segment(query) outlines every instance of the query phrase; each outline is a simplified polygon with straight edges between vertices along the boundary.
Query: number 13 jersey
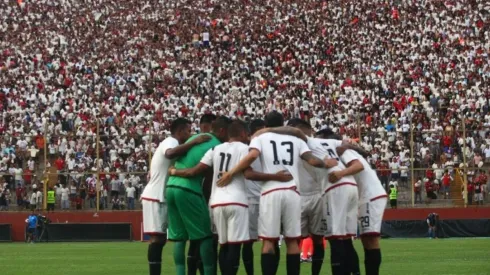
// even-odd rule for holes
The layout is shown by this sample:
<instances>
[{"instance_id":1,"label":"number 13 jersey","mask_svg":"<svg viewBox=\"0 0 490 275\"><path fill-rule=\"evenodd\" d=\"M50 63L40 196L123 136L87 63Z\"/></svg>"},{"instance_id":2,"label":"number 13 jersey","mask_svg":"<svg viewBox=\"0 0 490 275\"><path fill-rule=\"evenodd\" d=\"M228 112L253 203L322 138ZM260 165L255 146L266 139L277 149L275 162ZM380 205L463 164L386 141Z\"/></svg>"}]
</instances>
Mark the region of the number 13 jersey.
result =
<instances>
[{"instance_id":1,"label":"number 13 jersey","mask_svg":"<svg viewBox=\"0 0 490 275\"><path fill-rule=\"evenodd\" d=\"M298 187L296 183L300 181L299 174L300 162L302 162L301 156L310 151L307 144L302 140L292 136L275 134L273 133L265 133L253 139L250 144L250 149L257 149L260 153L260 160L262 164L262 172L268 174L275 174L280 171L287 170L292 175L293 180L289 182L285 182L269 181L264 183L261 191L262 195L277 190Z\"/></svg>"},{"instance_id":2,"label":"number 13 jersey","mask_svg":"<svg viewBox=\"0 0 490 275\"><path fill-rule=\"evenodd\" d=\"M219 187L215 184L220 177L222 172L225 172L234 167L248 154L248 146L240 142L227 142L208 150L200 162L210 167L213 167L213 181L211 195L209 204L213 208L217 206L234 205L238 205L248 207L248 201L247 192L244 175L241 173L233 177L232 182L228 185L224 187Z\"/></svg>"}]
</instances>

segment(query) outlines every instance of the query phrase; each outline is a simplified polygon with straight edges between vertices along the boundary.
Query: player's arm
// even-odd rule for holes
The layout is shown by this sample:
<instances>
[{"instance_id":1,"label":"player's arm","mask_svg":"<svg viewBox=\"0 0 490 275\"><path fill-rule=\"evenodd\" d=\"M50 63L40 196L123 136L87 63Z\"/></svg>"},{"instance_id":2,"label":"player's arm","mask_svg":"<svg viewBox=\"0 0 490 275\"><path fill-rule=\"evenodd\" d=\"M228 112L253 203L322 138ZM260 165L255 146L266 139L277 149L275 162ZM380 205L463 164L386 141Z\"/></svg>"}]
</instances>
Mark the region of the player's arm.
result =
<instances>
[{"instance_id":1,"label":"player's arm","mask_svg":"<svg viewBox=\"0 0 490 275\"><path fill-rule=\"evenodd\" d=\"M307 138L305 134L300 130L296 128L287 126L283 126L285 127L269 128L265 128L258 131L254 134L254 138L262 134L267 133L273 133L283 135L287 135L296 137L306 142Z\"/></svg>"},{"instance_id":2,"label":"player's arm","mask_svg":"<svg viewBox=\"0 0 490 275\"><path fill-rule=\"evenodd\" d=\"M337 166L337 162L335 159L331 158L327 158L324 160L322 160L313 155L311 151L307 151L309 152L306 152L301 155L301 159L302 159L312 166L319 168L331 168Z\"/></svg>"},{"instance_id":3,"label":"player's arm","mask_svg":"<svg viewBox=\"0 0 490 275\"><path fill-rule=\"evenodd\" d=\"M356 174L364 170L364 167L362 163L358 160L353 160L348 163L346 168L342 170L338 171L332 171L329 175L329 181L333 183L333 182L337 182L339 180L343 177Z\"/></svg>"},{"instance_id":4,"label":"player's arm","mask_svg":"<svg viewBox=\"0 0 490 275\"><path fill-rule=\"evenodd\" d=\"M192 177L203 174L210 167L205 164L200 162L200 163L193 167L194 168L181 169L177 169L174 167L170 167L169 170L169 174L172 176L184 177L185 178Z\"/></svg>"},{"instance_id":5,"label":"player's arm","mask_svg":"<svg viewBox=\"0 0 490 275\"><path fill-rule=\"evenodd\" d=\"M242 159L241 160L238 165L237 165L229 171L222 174L221 178L217 181L217 185L221 187L221 186L225 186L229 184L234 176L239 173L244 171L246 169L258 158L260 154L259 150L255 149L256 148L251 148L248 154Z\"/></svg>"},{"instance_id":6,"label":"player's arm","mask_svg":"<svg viewBox=\"0 0 490 275\"><path fill-rule=\"evenodd\" d=\"M251 168L249 167L244 171L244 175L246 179L256 181L263 181L261 182L271 181L288 182L292 180L293 179L292 175L285 170L279 172L275 174L268 174L255 171Z\"/></svg>"},{"instance_id":7,"label":"player's arm","mask_svg":"<svg viewBox=\"0 0 490 275\"><path fill-rule=\"evenodd\" d=\"M211 136L203 134L190 141L180 145L173 148L167 149L165 152L165 157L169 159L173 159L177 157L185 155L192 147L205 142L209 141L211 138Z\"/></svg>"}]
</instances>

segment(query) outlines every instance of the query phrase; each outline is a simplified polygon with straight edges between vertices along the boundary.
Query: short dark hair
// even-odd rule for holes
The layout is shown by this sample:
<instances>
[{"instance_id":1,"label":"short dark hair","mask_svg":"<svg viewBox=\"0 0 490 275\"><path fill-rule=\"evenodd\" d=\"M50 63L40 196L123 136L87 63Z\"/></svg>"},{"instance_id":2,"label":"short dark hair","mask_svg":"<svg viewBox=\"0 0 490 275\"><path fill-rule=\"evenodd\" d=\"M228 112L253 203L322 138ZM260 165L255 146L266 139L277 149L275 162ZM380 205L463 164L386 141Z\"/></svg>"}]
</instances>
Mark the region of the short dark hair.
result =
<instances>
[{"instance_id":1,"label":"short dark hair","mask_svg":"<svg viewBox=\"0 0 490 275\"><path fill-rule=\"evenodd\" d=\"M228 127L228 134L229 138L232 138L239 137L242 132L248 132L247 126L246 123L240 120L234 120Z\"/></svg>"},{"instance_id":2,"label":"short dark hair","mask_svg":"<svg viewBox=\"0 0 490 275\"><path fill-rule=\"evenodd\" d=\"M321 138L330 139L343 140L342 136L334 132L333 131L332 129L328 128L324 129L323 129L317 132L316 132L315 136L321 136Z\"/></svg>"},{"instance_id":3,"label":"short dark hair","mask_svg":"<svg viewBox=\"0 0 490 275\"><path fill-rule=\"evenodd\" d=\"M210 124L214 122L217 118L217 116L213 114L205 114L203 115L202 115L200 120L200 124L204 124L206 123Z\"/></svg>"},{"instance_id":4,"label":"short dark hair","mask_svg":"<svg viewBox=\"0 0 490 275\"><path fill-rule=\"evenodd\" d=\"M184 127L192 123L188 120L184 118L176 118L171 124L170 128L171 134L175 134L176 133Z\"/></svg>"},{"instance_id":5,"label":"short dark hair","mask_svg":"<svg viewBox=\"0 0 490 275\"><path fill-rule=\"evenodd\" d=\"M284 118L282 114L276 111L271 111L273 112L268 113L265 118L265 123L267 127L279 127L284 126Z\"/></svg>"},{"instance_id":6,"label":"short dark hair","mask_svg":"<svg viewBox=\"0 0 490 275\"><path fill-rule=\"evenodd\" d=\"M249 127L250 132L252 135L259 130L266 127L265 121L261 119L255 119L251 121Z\"/></svg>"},{"instance_id":7,"label":"short dark hair","mask_svg":"<svg viewBox=\"0 0 490 275\"><path fill-rule=\"evenodd\" d=\"M310 124L306 121L302 119L298 118L293 118L288 121L287 125L293 127L306 128L310 129L312 128Z\"/></svg>"},{"instance_id":8,"label":"short dark hair","mask_svg":"<svg viewBox=\"0 0 490 275\"><path fill-rule=\"evenodd\" d=\"M212 128L213 132L218 132L222 129L225 129L231 124L232 120L225 116L219 116L221 117L217 117L212 123Z\"/></svg>"}]
</instances>

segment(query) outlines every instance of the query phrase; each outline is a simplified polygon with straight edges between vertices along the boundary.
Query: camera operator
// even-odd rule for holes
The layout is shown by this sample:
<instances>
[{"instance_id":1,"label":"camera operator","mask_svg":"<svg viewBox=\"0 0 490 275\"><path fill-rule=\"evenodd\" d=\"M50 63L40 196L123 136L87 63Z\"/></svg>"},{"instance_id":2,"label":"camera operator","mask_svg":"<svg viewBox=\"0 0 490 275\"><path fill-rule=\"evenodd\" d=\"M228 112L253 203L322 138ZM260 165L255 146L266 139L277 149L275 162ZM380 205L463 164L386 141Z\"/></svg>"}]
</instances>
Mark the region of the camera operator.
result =
<instances>
[{"instance_id":1,"label":"camera operator","mask_svg":"<svg viewBox=\"0 0 490 275\"><path fill-rule=\"evenodd\" d=\"M39 242L41 242L43 238L43 236L46 236L46 242L49 241L49 234L48 227L47 225L51 223L51 220L45 216L39 214L37 215L38 221L37 232L39 232L39 236L38 238Z\"/></svg>"},{"instance_id":2,"label":"camera operator","mask_svg":"<svg viewBox=\"0 0 490 275\"><path fill-rule=\"evenodd\" d=\"M429 229L429 238L432 239L437 238L437 230L439 218L439 215L436 213L430 213L427 218L427 221L426 219Z\"/></svg>"},{"instance_id":3,"label":"camera operator","mask_svg":"<svg viewBox=\"0 0 490 275\"><path fill-rule=\"evenodd\" d=\"M29 242L34 243L37 235L38 220L38 216L33 209L31 213L26 220L27 227L27 231L26 242Z\"/></svg>"}]
</instances>

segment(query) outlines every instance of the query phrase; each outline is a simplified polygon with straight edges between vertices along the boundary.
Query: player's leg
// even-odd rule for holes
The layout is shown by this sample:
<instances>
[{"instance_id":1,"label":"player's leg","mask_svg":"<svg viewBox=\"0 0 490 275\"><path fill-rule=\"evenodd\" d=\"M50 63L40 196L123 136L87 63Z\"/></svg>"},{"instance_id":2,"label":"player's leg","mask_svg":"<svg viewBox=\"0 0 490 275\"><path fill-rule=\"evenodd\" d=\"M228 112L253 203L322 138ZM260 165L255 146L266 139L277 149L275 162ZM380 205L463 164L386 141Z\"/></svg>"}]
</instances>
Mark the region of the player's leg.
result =
<instances>
[{"instance_id":1,"label":"player's leg","mask_svg":"<svg viewBox=\"0 0 490 275\"><path fill-rule=\"evenodd\" d=\"M343 198L341 192L342 187L338 187L330 190L327 194L323 196L325 208L325 212L327 224L327 229L326 236L330 245L330 256L332 275L344 275L349 271L346 267L347 262L346 259L346 254L342 238L346 236L345 227L346 220L344 216L345 208L345 202L342 202Z\"/></svg>"},{"instance_id":2,"label":"player's leg","mask_svg":"<svg viewBox=\"0 0 490 275\"><path fill-rule=\"evenodd\" d=\"M187 256L187 274L190 275L196 275L199 267L200 273L202 275L204 274L203 270L201 270L202 266L200 259L199 245L199 241L190 241L190 243Z\"/></svg>"},{"instance_id":3,"label":"player's leg","mask_svg":"<svg viewBox=\"0 0 490 275\"><path fill-rule=\"evenodd\" d=\"M242 249L242 258L245 269L247 275L254 275L254 263L253 265L254 259L253 246L254 242L258 239L258 226L259 208L259 204L249 204L249 229L250 241L243 244Z\"/></svg>"},{"instance_id":4,"label":"player's leg","mask_svg":"<svg viewBox=\"0 0 490 275\"><path fill-rule=\"evenodd\" d=\"M149 266L150 275L160 275L161 273L162 251L167 239L166 229L167 231L167 212L166 205L158 202L144 200L142 201L144 233L150 235L150 240L148 248L148 253L147 255Z\"/></svg>"},{"instance_id":5,"label":"player's leg","mask_svg":"<svg viewBox=\"0 0 490 275\"><path fill-rule=\"evenodd\" d=\"M258 227L259 237L263 240L262 245L261 264L262 274L275 275L277 271L277 256L276 258L277 251L276 247L279 239L281 226L281 191L275 191L262 196L260 202Z\"/></svg>"},{"instance_id":6,"label":"player's leg","mask_svg":"<svg viewBox=\"0 0 490 275\"><path fill-rule=\"evenodd\" d=\"M176 188L167 188L166 193L168 213L168 239L175 242L174 244L173 253L174 261L176 268L176 275L185 275L186 264L185 259L185 251L186 241L189 239L186 226L181 216L182 210L179 203L182 198L186 198L187 194L182 194L183 190Z\"/></svg>"},{"instance_id":7,"label":"player's leg","mask_svg":"<svg viewBox=\"0 0 490 275\"><path fill-rule=\"evenodd\" d=\"M373 201L368 204L361 204L359 210L360 215L364 215L359 217L361 238L363 244L365 256L365 267L366 275L378 275L382 259L379 242L382 219L387 200L385 197L377 200Z\"/></svg>"},{"instance_id":8,"label":"player's leg","mask_svg":"<svg viewBox=\"0 0 490 275\"><path fill-rule=\"evenodd\" d=\"M345 232L347 233L344 239L344 248L346 253L347 259L347 264L350 268L350 273L354 275L360 275L359 259L358 255L353 245L352 237L357 235L358 219L358 192L357 187L353 186L343 186L344 192L343 192L346 205L345 211L346 225Z\"/></svg>"},{"instance_id":9,"label":"player's leg","mask_svg":"<svg viewBox=\"0 0 490 275\"><path fill-rule=\"evenodd\" d=\"M214 269L216 265L216 257L213 251L213 245L211 227L210 216L208 206L203 196L199 194L179 189L176 189L179 195L176 203L185 229L191 241L200 241L200 254L204 269L204 275L211 275L214 273Z\"/></svg>"},{"instance_id":10,"label":"player's leg","mask_svg":"<svg viewBox=\"0 0 490 275\"><path fill-rule=\"evenodd\" d=\"M327 227L325 216L324 206L322 196L321 194L316 194L318 195L311 196L310 202L311 216L308 223L308 230L311 235L312 245L313 251L311 259L312 261L312 275L319 275L323 264L325 251L324 240L323 236L325 235Z\"/></svg>"},{"instance_id":11,"label":"player's leg","mask_svg":"<svg viewBox=\"0 0 490 275\"><path fill-rule=\"evenodd\" d=\"M247 207L240 206L236 205L230 205L225 207L226 211L226 216L227 238L228 248L227 255L228 271L230 275L235 275L238 271L240 260L240 255L241 245L244 243L249 242L250 238L249 231L249 212Z\"/></svg>"},{"instance_id":12,"label":"player's leg","mask_svg":"<svg viewBox=\"0 0 490 275\"><path fill-rule=\"evenodd\" d=\"M283 225L283 233L287 249L287 257L286 259L287 275L299 275L300 271L300 250L298 245L298 241L301 236L301 226L300 222L301 218L301 199L298 193L292 190L278 191L281 192L283 197L281 201L281 218Z\"/></svg>"}]
</instances>

